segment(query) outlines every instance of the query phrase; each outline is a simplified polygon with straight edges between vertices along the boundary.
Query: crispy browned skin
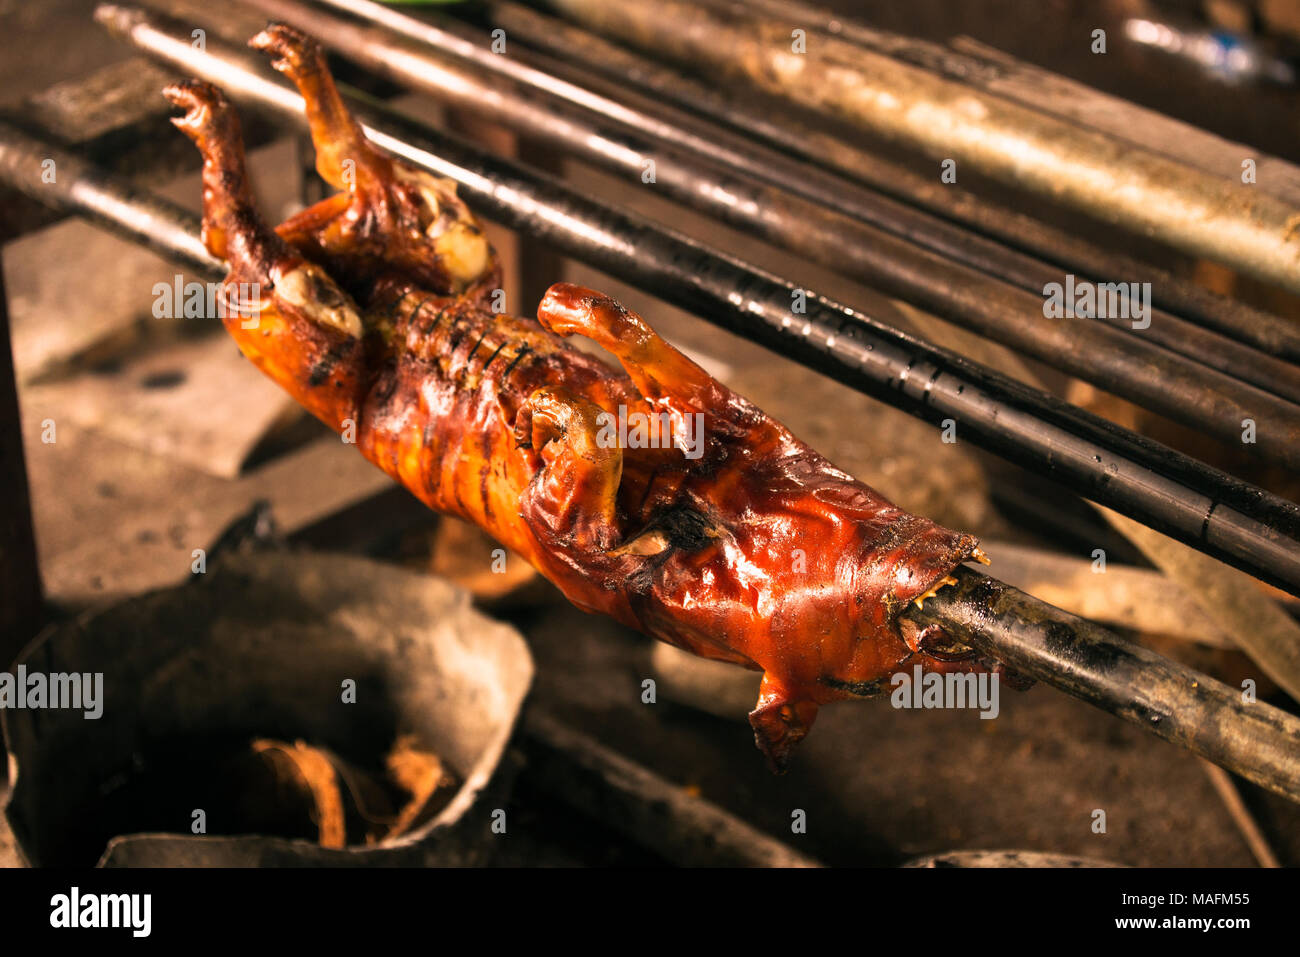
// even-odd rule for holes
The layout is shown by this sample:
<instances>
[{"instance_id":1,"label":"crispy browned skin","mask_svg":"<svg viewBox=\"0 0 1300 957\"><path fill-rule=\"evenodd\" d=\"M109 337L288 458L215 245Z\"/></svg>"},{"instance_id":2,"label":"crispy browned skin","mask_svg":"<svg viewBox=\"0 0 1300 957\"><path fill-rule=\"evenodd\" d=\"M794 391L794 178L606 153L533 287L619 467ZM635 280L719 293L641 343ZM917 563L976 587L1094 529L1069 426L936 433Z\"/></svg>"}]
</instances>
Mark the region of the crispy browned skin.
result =
<instances>
[{"instance_id":1,"label":"crispy browned skin","mask_svg":"<svg viewBox=\"0 0 1300 957\"><path fill-rule=\"evenodd\" d=\"M322 421L355 441L361 452L435 510L472 521L530 562L573 602L695 653L764 671L760 699L751 717L757 743L780 769L825 702L880 693L893 673L919 662L930 670L984 670L970 654L942 654L943 634L900 634L897 614L976 552L976 540L904 512L830 463L656 335L641 317L599 293L562 282L548 290L535 321L492 313L489 296L500 284L495 256L451 183L403 165L372 148L343 107L314 40L275 24L253 39L298 86L307 101L320 174L341 192L270 231L251 207L236 116L218 89L195 81L168 87L167 96L188 112L174 121L197 143L204 157L204 237L210 250L230 263L229 283L259 283L261 309L254 319L235 316L224 321L245 355ZM680 446L691 447L690 425L702 420L704 440L693 458L682 448L622 448L602 433L602 413L619 414L661 416ZM625 374L565 345L563 336L586 335L618 357Z\"/></svg>"}]
</instances>

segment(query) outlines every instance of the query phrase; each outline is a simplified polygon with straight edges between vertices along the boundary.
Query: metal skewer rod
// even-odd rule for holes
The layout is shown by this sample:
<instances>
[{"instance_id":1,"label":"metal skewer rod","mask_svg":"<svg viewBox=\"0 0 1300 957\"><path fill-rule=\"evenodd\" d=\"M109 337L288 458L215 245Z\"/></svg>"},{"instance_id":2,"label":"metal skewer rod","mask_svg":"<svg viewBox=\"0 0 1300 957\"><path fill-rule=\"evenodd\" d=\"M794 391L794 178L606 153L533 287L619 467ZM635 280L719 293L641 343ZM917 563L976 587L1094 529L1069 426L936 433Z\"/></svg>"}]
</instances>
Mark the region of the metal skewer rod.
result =
<instances>
[{"instance_id":1,"label":"metal skewer rod","mask_svg":"<svg viewBox=\"0 0 1300 957\"><path fill-rule=\"evenodd\" d=\"M343 19L296 0L244 0L249 5L296 26L379 75L490 119L614 172L640 178L647 160L655 160L655 188L686 204L1019 351L1177 421L1239 445L1243 418L1255 419L1259 435L1277 435L1278 442L1257 444L1257 451L1300 469L1300 367L1156 309L1140 333L1129 315L1071 321L1044 315L1045 285L1067 281L1062 271L795 159L699 121L649 111L625 98L616 100L556 76L553 64L544 71L490 52L486 41L481 44L366 0L325 0L364 17L362 21Z\"/></svg>"},{"instance_id":2,"label":"metal skewer rod","mask_svg":"<svg viewBox=\"0 0 1300 957\"><path fill-rule=\"evenodd\" d=\"M807 124L786 110L775 114L737 96L734 90L701 82L570 23L509 0L489 0L489 23L506 30L507 36L555 58L553 64L567 67L560 77L607 94L632 85L638 92L760 141L770 147L861 182L875 189L1076 274L1114 278L1130 274L1132 260L1022 213L986 201L955 184L945 184ZM1144 261L1139 278L1151 282L1153 301L1160 307L1288 361L1300 361L1300 329L1280 317L1214 292ZM610 79L604 88L592 85L593 70ZM989 273L994 266L968 262Z\"/></svg>"},{"instance_id":3,"label":"metal skewer rod","mask_svg":"<svg viewBox=\"0 0 1300 957\"><path fill-rule=\"evenodd\" d=\"M556 181L432 129L356 93L346 95L368 135L379 146L421 168L458 182L466 199L485 214L669 302L925 420L939 424L950 418L967 439L1271 583L1300 594L1300 506L1034 389L772 275L660 225L593 200ZM232 97L299 129L306 127L301 98L259 59L209 38L205 51L193 48L187 27L167 34L137 12L105 4L98 15L140 48L180 71L218 84ZM806 312L791 311L800 294L805 295Z\"/></svg>"},{"instance_id":4,"label":"metal skewer rod","mask_svg":"<svg viewBox=\"0 0 1300 957\"><path fill-rule=\"evenodd\" d=\"M909 607L903 614L920 624L937 623L968 644L1029 675L1189 749L1262 786L1300 802L1300 719L1264 703L1246 704L1239 693L1210 678L1125 641L1097 626L963 567L956 572L958 583L927 599L923 608ZM0 180L61 210L73 212L208 277L220 276L225 268L200 245L198 218L174 203L133 187L127 180L106 173L67 152L0 122ZM53 159L60 172L57 183L41 183L42 160Z\"/></svg>"},{"instance_id":5,"label":"metal skewer rod","mask_svg":"<svg viewBox=\"0 0 1300 957\"><path fill-rule=\"evenodd\" d=\"M956 572L958 583L925 600L923 608L910 607L902 615L921 625L936 623L962 641L1020 671L1208 759L1262 786L1300 802L1300 718L1258 701L1233 688L1117 636L1096 624L1068 613L965 566Z\"/></svg>"}]
</instances>

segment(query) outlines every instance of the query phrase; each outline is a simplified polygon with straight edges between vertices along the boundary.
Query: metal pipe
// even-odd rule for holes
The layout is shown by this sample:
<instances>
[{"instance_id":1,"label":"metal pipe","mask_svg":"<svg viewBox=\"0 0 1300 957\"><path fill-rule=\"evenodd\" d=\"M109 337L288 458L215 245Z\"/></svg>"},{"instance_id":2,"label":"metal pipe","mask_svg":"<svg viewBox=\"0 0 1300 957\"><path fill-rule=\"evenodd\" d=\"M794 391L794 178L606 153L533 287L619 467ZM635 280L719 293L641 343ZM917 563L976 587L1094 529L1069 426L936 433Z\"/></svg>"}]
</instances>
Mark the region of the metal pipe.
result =
<instances>
[{"instance_id":1,"label":"metal pipe","mask_svg":"<svg viewBox=\"0 0 1300 957\"><path fill-rule=\"evenodd\" d=\"M971 441L1274 584L1300 594L1300 507L1146 438L813 293L644 218L603 205L562 184L413 121L356 93L346 94L370 138L381 147L419 167L459 182L464 196L482 212L671 303L927 421L953 420ZM259 60L210 39L204 51L193 48L187 27L168 35L136 11L103 4L96 16L144 51L179 70L219 84L234 99L267 112L296 129L305 128L302 100ZM791 306L801 292L806 296L806 313L795 313Z\"/></svg>"},{"instance_id":2,"label":"metal pipe","mask_svg":"<svg viewBox=\"0 0 1300 957\"><path fill-rule=\"evenodd\" d=\"M1272 791L1300 802L1300 718L1259 701L1247 701L1241 692L1117 636L1089 621L1069 614L1001 582L964 567L956 572L958 583L927 599L923 609L911 607L902 614L919 625L938 624L962 641L1024 673L1200 755Z\"/></svg>"},{"instance_id":3,"label":"metal pipe","mask_svg":"<svg viewBox=\"0 0 1300 957\"><path fill-rule=\"evenodd\" d=\"M1242 705L1237 694L1214 680L1117 638L1104 629L963 567L956 586L945 588L927 600L924 609L910 608L903 614L922 624L938 623L962 640L1013 667L1185 747L1291 799L1300 801L1300 765L1296 757L1300 739L1300 719L1265 704ZM201 249L198 218L175 204L133 187L127 180L107 174L48 143L34 139L0 121L0 180L60 209L74 211L203 275L221 274L222 266ZM54 159L63 182L58 189L46 190L39 180L42 159Z\"/></svg>"},{"instance_id":4,"label":"metal pipe","mask_svg":"<svg viewBox=\"0 0 1300 957\"><path fill-rule=\"evenodd\" d=\"M225 278L226 265L211 255L200 241L200 219L182 207L71 153L30 135L6 121L0 120L0 178L9 186L38 201L61 210L74 212L95 224L211 279ZM48 181L42 174L46 160L53 160L56 176Z\"/></svg>"},{"instance_id":5,"label":"metal pipe","mask_svg":"<svg viewBox=\"0 0 1300 957\"><path fill-rule=\"evenodd\" d=\"M967 36L952 36L944 44L871 26L853 16L844 17L822 7L785 0L744 0L743 5L729 0L703 0L716 8L743 9L798 23L844 39L878 53L913 64L947 78L1020 103L1166 155L1183 164L1219 176L1238 169L1249 148L1153 110L1028 63ZM1274 156L1259 157L1257 188L1292 204L1300 203L1300 168ZM1121 14L1127 41L1140 42L1127 31L1135 23L1153 24L1137 15L1128 17ZM1158 40L1170 39L1173 31L1157 29ZM1242 48L1249 43L1248 37L1238 36Z\"/></svg>"},{"instance_id":6,"label":"metal pipe","mask_svg":"<svg viewBox=\"0 0 1300 957\"><path fill-rule=\"evenodd\" d=\"M944 184L808 124L787 113L776 117L724 88L697 81L575 25L509 0L492 0L488 4L490 23L507 31L507 35L555 58L548 70L573 83L585 75L584 86L598 92L629 84L640 92L763 142L768 146L850 178L1066 270L1079 274L1114 278L1130 274L1133 261L1027 215L986 201L954 184ZM1155 305L1288 361L1300 361L1300 329L1275 315L1211 291L1148 263L1142 263L1140 278L1150 282ZM590 81L593 69L610 78L610 86L600 87ZM997 275L996 269L967 260L967 264Z\"/></svg>"},{"instance_id":7,"label":"metal pipe","mask_svg":"<svg viewBox=\"0 0 1300 957\"><path fill-rule=\"evenodd\" d=\"M1222 177L1213 176L1154 153L1129 147L1111 138L949 80L833 36L818 35L810 54L793 52L791 23L750 14L740 6L667 0L547 0L550 6L599 32L725 79L740 79L796 105L853 123L940 160L950 158L1014 187L1026 189L1139 234L1155 238L1194 256L1217 260L1245 273L1300 293L1300 209Z\"/></svg>"},{"instance_id":8,"label":"metal pipe","mask_svg":"<svg viewBox=\"0 0 1300 957\"><path fill-rule=\"evenodd\" d=\"M1043 292L1047 283L1065 284L1065 276L1051 267L803 163L684 118L652 113L622 97L616 100L590 90L588 75L580 86L559 78L550 63L542 70L488 52L487 47L366 0L323 0L381 26L370 28L291 0L245 0L248 4L300 28L381 76L490 118L616 172L641 177L646 159L657 159L655 185L674 198L858 280L1184 424L1239 445L1244 418L1256 420L1258 432L1278 436L1280 441L1257 445L1258 451L1297 469L1300 462L1300 368L1157 310L1139 336L1126 315L1079 323L1045 316ZM1212 374L1169 353L1180 353L1225 375ZM1272 398L1231 379L1257 386Z\"/></svg>"}]
</instances>

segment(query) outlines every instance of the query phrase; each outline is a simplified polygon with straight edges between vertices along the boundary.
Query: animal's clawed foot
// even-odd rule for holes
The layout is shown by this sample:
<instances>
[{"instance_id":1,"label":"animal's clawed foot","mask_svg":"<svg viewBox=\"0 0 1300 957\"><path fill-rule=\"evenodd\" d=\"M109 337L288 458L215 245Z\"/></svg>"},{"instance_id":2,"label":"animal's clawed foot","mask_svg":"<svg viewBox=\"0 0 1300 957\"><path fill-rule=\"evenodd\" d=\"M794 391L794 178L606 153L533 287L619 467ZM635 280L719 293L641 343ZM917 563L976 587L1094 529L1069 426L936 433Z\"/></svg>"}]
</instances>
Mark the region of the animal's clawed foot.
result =
<instances>
[{"instance_id":1,"label":"animal's clawed foot","mask_svg":"<svg viewBox=\"0 0 1300 957\"><path fill-rule=\"evenodd\" d=\"M520 408L515 418L514 432L517 448L534 449L539 455L551 441L565 439L581 453L596 444L596 434L600 428L599 417L604 411L594 403L557 388L542 388L534 392Z\"/></svg>"},{"instance_id":2,"label":"animal's clawed foot","mask_svg":"<svg viewBox=\"0 0 1300 957\"><path fill-rule=\"evenodd\" d=\"M163 88L163 95L175 106L186 111L183 115L172 117L171 122L199 145L228 136L232 128L237 128L237 120L233 107L219 88L207 82L193 79L169 84Z\"/></svg>"},{"instance_id":3,"label":"animal's clawed foot","mask_svg":"<svg viewBox=\"0 0 1300 957\"><path fill-rule=\"evenodd\" d=\"M249 46L259 51L271 54L273 68L291 78L296 78L307 72L320 69L324 64L323 50L317 41L294 28L283 23L273 22L249 40Z\"/></svg>"}]
</instances>

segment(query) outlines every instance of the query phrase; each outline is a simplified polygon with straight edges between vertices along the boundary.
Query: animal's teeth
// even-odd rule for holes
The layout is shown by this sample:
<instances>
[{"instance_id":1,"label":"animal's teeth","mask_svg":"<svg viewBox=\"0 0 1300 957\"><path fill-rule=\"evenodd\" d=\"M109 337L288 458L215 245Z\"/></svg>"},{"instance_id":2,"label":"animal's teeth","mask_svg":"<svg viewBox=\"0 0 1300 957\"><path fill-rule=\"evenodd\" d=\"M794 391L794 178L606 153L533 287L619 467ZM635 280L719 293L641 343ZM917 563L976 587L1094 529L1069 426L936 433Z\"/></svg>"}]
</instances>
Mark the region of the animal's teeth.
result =
<instances>
[{"instance_id":1,"label":"animal's teeth","mask_svg":"<svg viewBox=\"0 0 1300 957\"><path fill-rule=\"evenodd\" d=\"M945 576L924 593L913 600L917 608L923 608L923 604L924 600L935 595L942 588L946 586L958 584L957 579L951 576Z\"/></svg>"}]
</instances>

